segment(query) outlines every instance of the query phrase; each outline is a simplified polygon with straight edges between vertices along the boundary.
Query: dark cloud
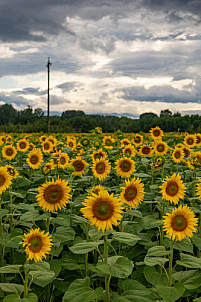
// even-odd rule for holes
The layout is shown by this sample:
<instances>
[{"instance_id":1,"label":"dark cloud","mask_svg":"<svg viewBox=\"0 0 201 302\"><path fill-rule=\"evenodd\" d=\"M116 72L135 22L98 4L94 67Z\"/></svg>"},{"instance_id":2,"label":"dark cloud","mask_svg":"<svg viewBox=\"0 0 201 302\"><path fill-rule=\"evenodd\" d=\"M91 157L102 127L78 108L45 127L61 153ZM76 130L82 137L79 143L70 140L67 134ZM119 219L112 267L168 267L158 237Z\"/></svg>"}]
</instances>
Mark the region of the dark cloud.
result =
<instances>
[{"instance_id":1,"label":"dark cloud","mask_svg":"<svg viewBox=\"0 0 201 302\"><path fill-rule=\"evenodd\" d=\"M72 102L68 100L63 97L62 97L55 95L51 95L50 98L51 105L58 105L65 104L63 105L68 104Z\"/></svg>"},{"instance_id":2,"label":"dark cloud","mask_svg":"<svg viewBox=\"0 0 201 302\"><path fill-rule=\"evenodd\" d=\"M32 94L36 96L42 96L46 94L47 94L47 90L40 90L39 88L35 88L29 87L30 88L25 88L21 90L13 91L13 94L17 95L20 94L24 95L28 95Z\"/></svg>"},{"instance_id":3,"label":"dark cloud","mask_svg":"<svg viewBox=\"0 0 201 302\"><path fill-rule=\"evenodd\" d=\"M78 83L76 82L67 82L63 83L59 85L56 86L56 88L62 89L63 92L72 91L70 90L75 90L76 86L77 88Z\"/></svg>"}]
</instances>

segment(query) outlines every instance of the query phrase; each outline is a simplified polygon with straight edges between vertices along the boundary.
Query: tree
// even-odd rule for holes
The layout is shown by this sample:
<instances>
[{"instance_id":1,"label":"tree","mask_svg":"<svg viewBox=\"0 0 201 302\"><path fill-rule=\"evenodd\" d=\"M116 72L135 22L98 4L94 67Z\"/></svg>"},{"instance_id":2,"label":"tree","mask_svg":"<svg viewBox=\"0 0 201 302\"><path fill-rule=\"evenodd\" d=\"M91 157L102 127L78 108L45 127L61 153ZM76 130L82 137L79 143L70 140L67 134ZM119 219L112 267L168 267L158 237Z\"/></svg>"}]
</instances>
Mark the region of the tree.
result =
<instances>
[{"instance_id":1,"label":"tree","mask_svg":"<svg viewBox=\"0 0 201 302\"><path fill-rule=\"evenodd\" d=\"M146 112L148 113L144 113L140 115L140 119L152 119L156 117L158 117L157 114L150 112Z\"/></svg>"},{"instance_id":2,"label":"tree","mask_svg":"<svg viewBox=\"0 0 201 302\"><path fill-rule=\"evenodd\" d=\"M81 116L81 117L85 116L85 113L83 111L79 110L68 110L63 112L62 113L61 118L62 120L71 118Z\"/></svg>"},{"instance_id":3,"label":"tree","mask_svg":"<svg viewBox=\"0 0 201 302\"><path fill-rule=\"evenodd\" d=\"M161 110L160 115L160 117L171 117L172 116L172 112L168 109L164 109L166 110Z\"/></svg>"},{"instance_id":4,"label":"tree","mask_svg":"<svg viewBox=\"0 0 201 302\"><path fill-rule=\"evenodd\" d=\"M34 116L38 118L42 117L44 114L43 110L40 108L36 108L34 111Z\"/></svg>"},{"instance_id":5,"label":"tree","mask_svg":"<svg viewBox=\"0 0 201 302\"><path fill-rule=\"evenodd\" d=\"M17 111L12 105L6 104L2 104L4 105L0 105L0 124L2 125L10 123L14 123L17 117Z\"/></svg>"}]
</instances>

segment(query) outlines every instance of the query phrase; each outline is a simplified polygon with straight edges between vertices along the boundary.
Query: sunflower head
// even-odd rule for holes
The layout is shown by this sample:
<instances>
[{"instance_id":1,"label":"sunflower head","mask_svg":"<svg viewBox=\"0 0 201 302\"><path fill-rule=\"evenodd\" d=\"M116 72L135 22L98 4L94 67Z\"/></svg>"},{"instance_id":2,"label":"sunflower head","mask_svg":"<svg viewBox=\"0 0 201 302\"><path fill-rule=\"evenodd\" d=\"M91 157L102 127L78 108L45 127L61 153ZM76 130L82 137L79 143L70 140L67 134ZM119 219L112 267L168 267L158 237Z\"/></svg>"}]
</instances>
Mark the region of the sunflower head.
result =
<instances>
[{"instance_id":1,"label":"sunflower head","mask_svg":"<svg viewBox=\"0 0 201 302\"><path fill-rule=\"evenodd\" d=\"M93 175L99 179L100 181L107 177L109 175L111 168L111 166L108 160L104 159L100 158L102 159L98 159L95 161L94 162L91 169L92 169Z\"/></svg>"},{"instance_id":2,"label":"sunflower head","mask_svg":"<svg viewBox=\"0 0 201 302\"><path fill-rule=\"evenodd\" d=\"M158 141L156 141L155 145L154 150L156 154L165 155L167 153L168 147L167 143L164 142L160 140Z\"/></svg>"},{"instance_id":3,"label":"sunflower head","mask_svg":"<svg viewBox=\"0 0 201 302\"><path fill-rule=\"evenodd\" d=\"M125 181L125 187L121 187L122 191L120 195L120 198L123 202L128 204L133 208L137 207L142 201L144 197L144 185L139 178L135 178L131 181Z\"/></svg>"},{"instance_id":4,"label":"sunflower head","mask_svg":"<svg viewBox=\"0 0 201 302\"><path fill-rule=\"evenodd\" d=\"M40 149L33 149L33 150L29 152L27 160L27 162L30 168L34 169L38 169L43 161L43 157L42 152Z\"/></svg>"},{"instance_id":5,"label":"sunflower head","mask_svg":"<svg viewBox=\"0 0 201 302\"><path fill-rule=\"evenodd\" d=\"M177 204L179 200L180 199L184 199L185 193L186 188L181 179L181 176L178 174L174 173L170 178L167 176L165 181L163 182L162 186L159 186L160 189L161 187L162 198L175 204Z\"/></svg>"},{"instance_id":6,"label":"sunflower head","mask_svg":"<svg viewBox=\"0 0 201 302\"><path fill-rule=\"evenodd\" d=\"M119 159L115 162L116 166L115 168L117 173L120 177L129 178L132 173L135 172L135 162L131 159L127 157L124 157Z\"/></svg>"},{"instance_id":7,"label":"sunflower head","mask_svg":"<svg viewBox=\"0 0 201 302\"><path fill-rule=\"evenodd\" d=\"M150 145L145 145L145 144L141 146L139 152L140 155L147 156L152 156L153 155L153 151Z\"/></svg>"},{"instance_id":8,"label":"sunflower head","mask_svg":"<svg viewBox=\"0 0 201 302\"><path fill-rule=\"evenodd\" d=\"M5 158L9 160L11 160L16 157L17 152L16 148L12 145L5 145L2 149L2 156Z\"/></svg>"},{"instance_id":9,"label":"sunflower head","mask_svg":"<svg viewBox=\"0 0 201 302\"><path fill-rule=\"evenodd\" d=\"M77 157L76 158L71 160L70 166L71 166L76 170L71 174L76 175L83 175L85 171L86 170L84 170L87 165L88 165L86 161L84 160L79 156Z\"/></svg>"},{"instance_id":10,"label":"sunflower head","mask_svg":"<svg viewBox=\"0 0 201 302\"><path fill-rule=\"evenodd\" d=\"M24 152L28 151L29 147L29 142L25 139L20 139L17 143L17 147L18 151Z\"/></svg>"},{"instance_id":11,"label":"sunflower head","mask_svg":"<svg viewBox=\"0 0 201 302\"><path fill-rule=\"evenodd\" d=\"M192 134L188 134L185 136L184 143L184 144L190 148L191 148L195 147L196 143L196 135Z\"/></svg>"},{"instance_id":12,"label":"sunflower head","mask_svg":"<svg viewBox=\"0 0 201 302\"><path fill-rule=\"evenodd\" d=\"M184 157L184 152L182 148L175 148L172 154L172 158L175 163L179 163L183 161Z\"/></svg>"},{"instance_id":13,"label":"sunflower head","mask_svg":"<svg viewBox=\"0 0 201 302\"><path fill-rule=\"evenodd\" d=\"M156 126L156 127L151 129L150 132L151 136L154 140L158 139L162 139L161 138L163 135L163 131L159 128L161 127Z\"/></svg>"},{"instance_id":14,"label":"sunflower head","mask_svg":"<svg viewBox=\"0 0 201 302\"><path fill-rule=\"evenodd\" d=\"M133 140L134 145L137 146L141 145L143 142L143 136L139 134L136 134Z\"/></svg>"},{"instance_id":15,"label":"sunflower head","mask_svg":"<svg viewBox=\"0 0 201 302\"><path fill-rule=\"evenodd\" d=\"M7 168L2 166L0 168L0 194L1 194L8 188L9 188L12 183L11 180L12 180L12 176L8 173L10 172L7 172Z\"/></svg>"}]
</instances>

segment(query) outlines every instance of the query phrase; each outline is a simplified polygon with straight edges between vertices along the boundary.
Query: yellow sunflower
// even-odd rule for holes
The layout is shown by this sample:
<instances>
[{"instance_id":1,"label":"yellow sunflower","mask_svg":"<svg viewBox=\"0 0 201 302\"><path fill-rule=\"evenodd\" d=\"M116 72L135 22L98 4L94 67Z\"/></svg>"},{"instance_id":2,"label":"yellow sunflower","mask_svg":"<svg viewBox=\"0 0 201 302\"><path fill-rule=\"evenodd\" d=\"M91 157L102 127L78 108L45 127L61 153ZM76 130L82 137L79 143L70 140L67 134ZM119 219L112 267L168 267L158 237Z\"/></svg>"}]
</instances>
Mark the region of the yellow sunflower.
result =
<instances>
[{"instance_id":1,"label":"yellow sunflower","mask_svg":"<svg viewBox=\"0 0 201 302\"><path fill-rule=\"evenodd\" d=\"M14 157L15 159L15 157L17 153L17 151L15 147L11 145L5 145L2 149L2 156L5 158L9 160L12 160Z\"/></svg>"},{"instance_id":2,"label":"yellow sunflower","mask_svg":"<svg viewBox=\"0 0 201 302\"><path fill-rule=\"evenodd\" d=\"M38 169L43 161L43 157L42 152L40 149L34 149L28 153L28 158L26 160L30 168L34 169Z\"/></svg>"},{"instance_id":3,"label":"yellow sunflower","mask_svg":"<svg viewBox=\"0 0 201 302\"><path fill-rule=\"evenodd\" d=\"M137 146L141 145L143 142L143 136L139 134L136 134L133 140L134 145Z\"/></svg>"},{"instance_id":4,"label":"yellow sunflower","mask_svg":"<svg viewBox=\"0 0 201 302\"><path fill-rule=\"evenodd\" d=\"M46 174L55 169L56 168L56 164L55 164L53 159L52 159L46 164L45 165L43 168L44 175L45 174Z\"/></svg>"},{"instance_id":5,"label":"yellow sunflower","mask_svg":"<svg viewBox=\"0 0 201 302\"><path fill-rule=\"evenodd\" d=\"M184 157L184 152L182 148L175 148L172 153L172 158L175 163L179 163L183 161Z\"/></svg>"},{"instance_id":6,"label":"yellow sunflower","mask_svg":"<svg viewBox=\"0 0 201 302\"><path fill-rule=\"evenodd\" d=\"M75 171L71 174L74 175L83 175L85 171L84 172L85 167L89 164L79 156L78 156L74 159L72 159L69 165L75 169Z\"/></svg>"},{"instance_id":7,"label":"yellow sunflower","mask_svg":"<svg viewBox=\"0 0 201 302\"><path fill-rule=\"evenodd\" d=\"M163 130L159 128L161 127L156 126L155 128L151 128L150 132L151 136L154 140L158 139L162 140L161 139L163 135Z\"/></svg>"},{"instance_id":8,"label":"yellow sunflower","mask_svg":"<svg viewBox=\"0 0 201 302\"><path fill-rule=\"evenodd\" d=\"M191 237L193 236L193 232L197 232L196 225L197 227L198 220L195 216L194 212L186 205L182 206L181 204L178 208L173 209L171 213L167 213L167 214L163 216L164 220L164 223L163 228L166 233L166 235L170 237L173 240L177 240L181 241L187 237Z\"/></svg>"},{"instance_id":9,"label":"yellow sunflower","mask_svg":"<svg viewBox=\"0 0 201 302\"><path fill-rule=\"evenodd\" d=\"M42 149L44 153L49 153L53 152L53 145L51 141L47 141L46 139L46 141L42 143Z\"/></svg>"},{"instance_id":10,"label":"yellow sunflower","mask_svg":"<svg viewBox=\"0 0 201 302\"><path fill-rule=\"evenodd\" d=\"M17 143L17 147L18 151L24 152L28 151L29 147L29 142L25 139L20 139Z\"/></svg>"},{"instance_id":11,"label":"yellow sunflower","mask_svg":"<svg viewBox=\"0 0 201 302\"><path fill-rule=\"evenodd\" d=\"M196 151L198 152L194 152L194 154L192 156L192 162L196 167L200 167L201 165L201 151Z\"/></svg>"},{"instance_id":12,"label":"yellow sunflower","mask_svg":"<svg viewBox=\"0 0 201 302\"><path fill-rule=\"evenodd\" d=\"M58 167L64 169L68 166L70 158L69 157L66 153L62 152L59 154L58 161Z\"/></svg>"},{"instance_id":13,"label":"yellow sunflower","mask_svg":"<svg viewBox=\"0 0 201 302\"><path fill-rule=\"evenodd\" d=\"M74 139L68 139L67 142L67 147L70 147L72 150L76 148L76 140Z\"/></svg>"},{"instance_id":14,"label":"yellow sunflower","mask_svg":"<svg viewBox=\"0 0 201 302\"><path fill-rule=\"evenodd\" d=\"M98 150L93 152L91 156L93 161L96 161L98 159L105 159L107 156L106 152L105 152L101 149Z\"/></svg>"},{"instance_id":15,"label":"yellow sunflower","mask_svg":"<svg viewBox=\"0 0 201 302\"><path fill-rule=\"evenodd\" d=\"M12 179L16 179L19 174L17 170L13 167L11 165L7 165L5 166L7 171L10 175L11 175Z\"/></svg>"},{"instance_id":16,"label":"yellow sunflower","mask_svg":"<svg viewBox=\"0 0 201 302\"><path fill-rule=\"evenodd\" d=\"M199 133L197 133L195 134L196 138L196 146L198 149L201 145L201 134Z\"/></svg>"},{"instance_id":17,"label":"yellow sunflower","mask_svg":"<svg viewBox=\"0 0 201 302\"><path fill-rule=\"evenodd\" d=\"M153 151L151 146L149 145L145 145L145 144L141 146L139 152L140 155L147 156L152 156L153 155Z\"/></svg>"},{"instance_id":18,"label":"yellow sunflower","mask_svg":"<svg viewBox=\"0 0 201 302\"><path fill-rule=\"evenodd\" d=\"M174 173L170 178L167 176L165 182L164 180L162 186L159 186L162 190L159 192L162 193L162 198L166 200L174 203L174 204L178 204L179 199L184 199L185 192L186 188L181 179L181 176L178 174Z\"/></svg>"},{"instance_id":19,"label":"yellow sunflower","mask_svg":"<svg viewBox=\"0 0 201 302\"><path fill-rule=\"evenodd\" d=\"M98 195L96 194L92 194L92 196L88 196L84 201L82 204L85 206L81 208L81 212L82 212L84 217L90 220L91 224L96 226L97 228L103 232L106 230L113 229L113 225L117 226L118 224L118 220L122 220L122 216L121 214L123 211L122 202L119 201L117 197L113 197L113 194L110 195L105 189L104 191L100 191Z\"/></svg>"},{"instance_id":20,"label":"yellow sunflower","mask_svg":"<svg viewBox=\"0 0 201 302\"><path fill-rule=\"evenodd\" d=\"M117 174L121 177L125 178L129 178L132 173L135 172L135 163L132 159L125 157L119 158L121 159L116 160L115 165L116 165L115 167Z\"/></svg>"},{"instance_id":21,"label":"yellow sunflower","mask_svg":"<svg viewBox=\"0 0 201 302\"><path fill-rule=\"evenodd\" d=\"M123 153L124 155L130 157L134 157L136 153L135 150L134 146L133 146L130 144L128 144L125 148L124 146Z\"/></svg>"},{"instance_id":22,"label":"yellow sunflower","mask_svg":"<svg viewBox=\"0 0 201 302\"><path fill-rule=\"evenodd\" d=\"M110 174L111 166L108 160L104 159L97 159L93 164L91 168L94 176L98 178L100 181L107 177Z\"/></svg>"},{"instance_id":23,"label":"yellow sunflower","mask_svg":"<svg viewBox=\"0 0 201 302\"><path fill-rule=\"evenodd\" d=\"M198 181L199 179L199 183L197 184L196 185L196 193L199 197L200 199L201 197L201 180L199 177Z\"/></svg>"},{"instance_id":24,"label":"yellow sunflower","mask_svg":"<svg viewBox=\"0 0 201 302\"><path fill-rule=\"evenodd\" d=\"M39 194L36 197L38 203L41 208L46 211L52 212L65 207L67 202L71 197L69 193L71 189L68 185L68 182L64 180L60 180L59 177L55 182L53 178L52 181L51 181L44 183L42 186L38 187Z\"/></svg>"},{"instance_id":25,"label":"yellow sunflower","mask_svg":"<svg viewBox=\"0 0 201 302\"><path fill-rule=\"evenodd\" d=\"M126 186L125 187L121 187L122 191L120 195L120 200L124 201L123 202L128 204L133 208L137 207L140 204L144 197L144 185L139 178L134 178L133 180L129 181L125 181Z\"/></svg>"},{"instance_id":26,"label":"yellow sunflower","mask_svg":"<svg viewBox=\"0 0 201 302\"><path fill-rule=\"evenodd\" d=\"M1 194L8 188L9 188L12 183L11 181L12 179L11 175L8 173L6 167L1 166L0 169L0 194Z\"/></svg>"},{"instance_id":27,"label":"yellow sunflower","mask_svg":"<svg viewBox=\"0 0 201 302\"><path fill-rule=\"evenodd\" d=\"M191 151L191 149L184 145L181 147L184 153L184 158L186 158L190 157Z\"/></svg>"},{"instance_id":28,"label":"yellow sunflower","mask_svg":"<svg viewBox=\"0 0 201 302\"><path fill-rule=\"evenodd\" d=\"M195 147L196 143L196 136L193 134L188 134L185 136L184 143L186 145L190 148L191 148Z\"/></svg>"},{"instance_id":29,"label":"yellow sunflower","mask_svg":"<svg viewBox=\"0 0 201 302\"><path fill-rule=\"evenodd\" d=\"M27 247L25 249L25 251L28 256L28 260L32 260L32 258L35 262L42 261L43 256L45 258L46 258L46 254L49 254L52 246L52 242L51 235L50 236L48 231L46 234L38 228L36 229L31 229L29 233L24 235L25 238L23 238L24 244L23 242L23 247Z\"/></svg>"},{"instance_id":30,"label":"yellow sunflower","mask_svg":"<svg viewBox=\"0 0 201 302\"><path fill-rule=\"evenodd\" d=\"M100 185L98 185L96 186L89 191L89 195L92 196L93 194L97 194L98 195L100 191L104 191L106 189L102 186Z\"/></svg>"},{"instance_id":31,"label":"yellow sunflower","mask_svg":"<svg viewBox=\"0 0 201 302\"><path fill-rule=\"evenodd\" d=\"M167 153L168 147L167 143L164 142L160 140L159 140L157 141L156 142L154 148L155 153L159 155L165 155Z\"/></svg>"}]
</instances>

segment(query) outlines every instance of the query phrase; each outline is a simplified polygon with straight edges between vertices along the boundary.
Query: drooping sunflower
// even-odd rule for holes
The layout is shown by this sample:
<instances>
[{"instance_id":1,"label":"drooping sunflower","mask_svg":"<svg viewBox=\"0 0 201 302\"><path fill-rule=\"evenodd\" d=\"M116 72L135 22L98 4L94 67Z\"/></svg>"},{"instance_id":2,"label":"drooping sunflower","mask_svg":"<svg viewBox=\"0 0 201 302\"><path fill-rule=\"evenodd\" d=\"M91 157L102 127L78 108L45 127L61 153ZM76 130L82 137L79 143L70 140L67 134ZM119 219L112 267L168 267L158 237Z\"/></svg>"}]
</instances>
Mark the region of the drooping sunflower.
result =
<instances>
[{"instance_id":1,"label":"drooping sunflower","mask_svg":"<svg viewBox=\"0 0 201 302\"><path fill-rule=\"evenodd\" d=\"M183 161L184 157L184 152L182 148L175 148L172 153L172 158L175 163L179 163Z\"/></svg>"},{"instance_id":2,"label":"drooping sunflower","mask_svg":"<svg viewBox=\"0 0 201 302\"><path fill-rule=\"evenodd\" d=\"M100 191L98 195L96 194L92 194L92 196L88 196L84 201L82 204L85 207L81 208L81 212L82 212L84 217L90 220L91 224L96 226L97 228L103 232L106 230L113 229L113 225L117 226L118 224L118 220L122 220L122 216L121 214L123 211L122 202L119 201L118 198L113 196L113 194L110 195L105 189L104 191Z\"/></svg>"},{"instance_id":3,"label":"drooping sunflower","mask_svg":"<svg viewBox=\"0 0 201 302\"><path fill-rule=\"evenodd\" d=\"M184 145L181 147L184 153L184 158L186 158L190 157L191 151L191 149Z\"/></svg>"},{"instance_id":4,"label":"drooping sunflower","mask_svg":"<svg viewBox=\"0 0 201 302\"><path fill-rule=\"evenodd\" d=\"M29 142L25 139L20 139L17 143L17 150L23 152L24 152L28 151L29 147Z\"/></svg>"},{"instance_id":5,"label":"drooping sunflower","mask_svg":"<svg viewBox=\"0 0 201 302\"><path fill-rule=\"evenodd\" d=\"M16 179L19 174L17 170L13 167L11 165L7 165L5 166L7 171L10 175L11 175L12 179Z\"/></svg>"},{"instance_id":6,"label":"drooping sunflower","mask_svg":"<svg viewBox=\"0 0 201 302\"><path fill-rule=\"evenodd\" d=\"M0 169L0 194L1 194L8 188L9 188L12 183L11 181L12 179L11 175L8 173L6 167L1 166Z\"/></svg>"},{"instance_id":7,"label":"drooping sunflower","mask_svg":"<svg viewBox=\"0 0 201 302\"><path fill-rule=\"evenodd\" d=\"M183 199L184 197L186 188L181 179L181 176L178 174L175 173L169 178L167 175L166 178L163 182L162 186L158 186L163 190L159 191L162 193L162 198L166 200L174 203L174 204L178 204L179 199Z\"/></svg>"},{"instance_id":8,"label":"drooping sunflower","mask_svg":"<svg viewBox=\"0 0 201 302\"><path fill-rule=\"evenodd\" d=\"M70 147L73 151L76 147L76 140L74 139L71 138L67 139L67 147Z\"/></svg>"},{"instance_id":9,"label":"drooping sunflower","mask_svg":"<svg viewBox=\"0 0 201 302\"><path fill-rule=\"evenodd\" d=\"M163 228L166 233L166 235L170 237L173 240L177 240L181 241L187 237L191 237L193 236L193 232L197 232L196 225L197 227L198 220L195 216L194 212L186 205L182 206L181 204L178 208L173 209L171 213L167 213L167 214L163 216L164 220L164 223Z\"/></svg>"},{"instance_id":10,"label":"drooping sunflower","mask_svg":"<svg viewBox=\"0 0 201 302\"><path fill-rule=\"evenodd\" d=\"M23 242L23 247L27 247L25 249L25 251L28 256L28 260L32 260L32 258L35 262L42 261L43 257L46 258L46 255L49 254L52 246L52 242L51 235L50 236L48 231L46 234L38 228L36 229L31 229L29 233L24 235L25 238L23 238L24 244Z\"/></svg>"},{"instance_id":11,"label":"drooping sunflower","mask_svg":"<svg viewBox=\"0 0 201 302\"><path fill-rule=\"evenodd\" d=\"M201 151L196 151L198 152L194 152L194 154L192 156L192 162L195 167L200 167L201 165Z\"/></svg>"},{"instance_id":12,"label":"drooping sunflower","mask_svg":"<svg viewBox=\"0 0 201 302\"><path fill-rule=\"evenodd\" d=\"M56 168L56 164L55 164L53 159L52 159L46 164L45 165L43 168L44 175L45 174L46 174L55 169Z\"/></svg>"},{"instance_id":13,"label":"drooping sunflower","mask_svg":"<svg viewBox=\"0 0 201 302\"><path fill-rule=\"evenodd\" d=\"M125 147L124 146L123 153L124 155L130 157L134 157L136 153L135 150L134 146L133 146L130 144L128 145Z\"/></svg>"},{"instance_id":14,"label":"drooping sunflower","mask_svg":"<svg viewBox=\"0 0 201 302\"><path fill-rule=\"evenodd\" d=\"M115 139L110 136L105 136L103 139L103 144L106 149L111 149L109 150L113 149L113 145L115 141Z\"/></svg>"},{"instance_id":15,"label":"drooping sunflower","mask_svg":"<svg viewBox=\"0 0 201 302\"><path fill-rule=\"evenodd\" d=\"M5 145L2 149L2 156L5 158L9 160L11 160L16 157L17 152L16 148L12 145Z\"/></svg>"},{"instance_id":16,"label":"drooping sunflower","mask_svg":"<svg viewBox=\"0 0 201 302\"><path fill-rule=\"evenodd\" d=\"M89 195L92 196L93 194L97 194L98 195L100 191L104 191L106 189L102 186L100 185L98 185L96 186L89 191Z\"/></svg>"},{"instance_id":17,"label":"drooping sunflower","mask_svg":"<svg viewBox=\"0 0 201 302\"><path fill-rule=\"evenodd\" d=\"M58 161L58 167L64 169L68 166L70 158L69 157L66 153L62 152L59 154Z\"/></svg>"},{"instance_id":18,"label":"drooping sunflower","mask_svg":"<svg viewBox=\"0 0 201 302\"><path fill-rule=\"evenodd\" d=\"M133 180L129 181L125 181L126 186L125 187L121 187L122 191L120 195L120 200L124 201L123 202L128 204L133 208L137 207L140 204L144 197L144 185L139 178L134 178Z\"/></svg>"},{"instance_id":19,"label":"drooping sunflower","mask_svg":"<svg viewBox=\"0 0 201 302\"><path fill-rule=\"evenodd\" d=\"M44 153L49 153L53 152L53 145L51 141L46 140L46 141L42 143L42 149Z\"/></svg>"},{"instance_id":20,"label":"drooping sunflower","mask_svg":"<svg viewBox=\"0 0 201 302\"><path fill-rule=\"evenodd\" d=\"M78 156L74 159L72 159L69 165L75 169L75 171L71 174L74 175L83 175L85 171L84 172L85 167L89 164L79 156Z\"/></svg>"},{"instance_id":21,"label":"drooping sunflower","mask_svg":"<svg viewBox=\"0 0 201 302\"><path fill-rule=\"evenodd\" d=\"M155 144L154 149L155 153L161 155L165 155L167 153L168 147L167 143L160 140L157 140Z\"/></svg>"},{"instance_id":22,"label":"drooping sunflower","mask_svg":"<svg viewBox=\"0 0 201 302\"><path fill-rule=\"evenodd\" d=\"M96 161L98 159L105 159L107 156L106 152L101 149L98 150L93 152L91 156L93 161Z\"/></svg>"},{"instance_id":23,"label":"drooping sunflower","mask_svg":"<svg viewBox=\"0 0 201 302\"><path fill-rule=\"evenodd\" d=\"M188 134L185 136L184 143L186 145L190 148L191 148L195 147L196 143L196 136L193 134Z\"/></svg>"},{"instance_id":24,"label":"drooping sunflower","mask_svg":"<svg viewBox=\"0 0 201 302\"><path fill-rule=\"evenodd\" d=\"M196 193L199 197L200 199L201 197L201 180L199 177L198 181L199 179L199 183L196 184Z\"/></svg>"},{"instance_id":25,"label":"drooping sunflower","mask_svg":"<svg viewBox=\"0 0 201 302\"><path fill-rule=\"evenodd\" d=\"M30 168L34 169L38 169L43 161L43 155L41 150L39 149L34 149L28 153L28 156L26 160Z\"/></svg>"},{"instance_id":26,"label":"drooping sunflower","mask_svg":"<svg viewBox=\"0 0 201 302\"><path fill-rule=\"evenodd\" d=\"M196 138L196 146L198 149L201 145L201 133L197 133L195 134Z\"/></svg>"},{"instance_id":27,"label":"drooping sunflower","mask_svg":"<svg viewBox=\"0 0 201 302\"><path fill-rule=\"evenodd\" d=\"M91 168L94 176L96 177L101 181L105 178L110 174L111 166L108 160L106 159L101 159L103 158L95 160Z\"/></svg>"},{"instance_id":28,"label":"drooping sunflower","mask_svg":"<svg viewBox=\"0 0 201 302\"><path fill-rule=\"evenodd\" d=\"M145 145L145 144L141 146L139 152L140 155L147 156L152 156L153 155L153 151L151 146L149 145Z\"/></svg>"},{"instance_id":29,"label":"drooping sunflower","mask_svg":"<svg viewBox=\"0 0 201 302\"><path fill-rule=\"evenodd\" d=\"M52 212L65 207L67 202L71 197L69 193L71 189L68 185L68 182L64 180L60 180L59 177L55 182L53 178L52 181L50 181L45 183L41 186L37 187L39 192L36 197L38 203L41 208L46 211Z\"/></svg>"},{"instance_id":30,"label":"drooping sunflower","mask_svg":"<svg viewBox=\"0 0 201 302\"><path fill-rule=\"evenodd\" d=\"M137 146L141 145L143 142L143 136L139 134L136 134L133 140L134 145Z\"/></svg>"},{"instance_id":31,"label":"drooping sunflower","mask_svg":"<svg viewBox=\"0 0 201 302\"><path fill-rule=\"evenodd\" d=\"M163 130L159 128L161 127L156 126L155 128L151 128L150 132L151 136L154 140L158 139L162 140L161 139L163 135Z\"/></svg>"},{"instance_id":32,"label":"drooping sunflower","mask_svg":"<svg viewBox=\"0 0 201 302\"><path fill-rule=\"evenodd\" d=\"M131 159L127 157L123 157L117 160L116 159L115 166L116 164L115 168L117 173L120 177L126 178L129 178L132 173L135 172L135 162Z\"/></svg>"}]
</instances>

